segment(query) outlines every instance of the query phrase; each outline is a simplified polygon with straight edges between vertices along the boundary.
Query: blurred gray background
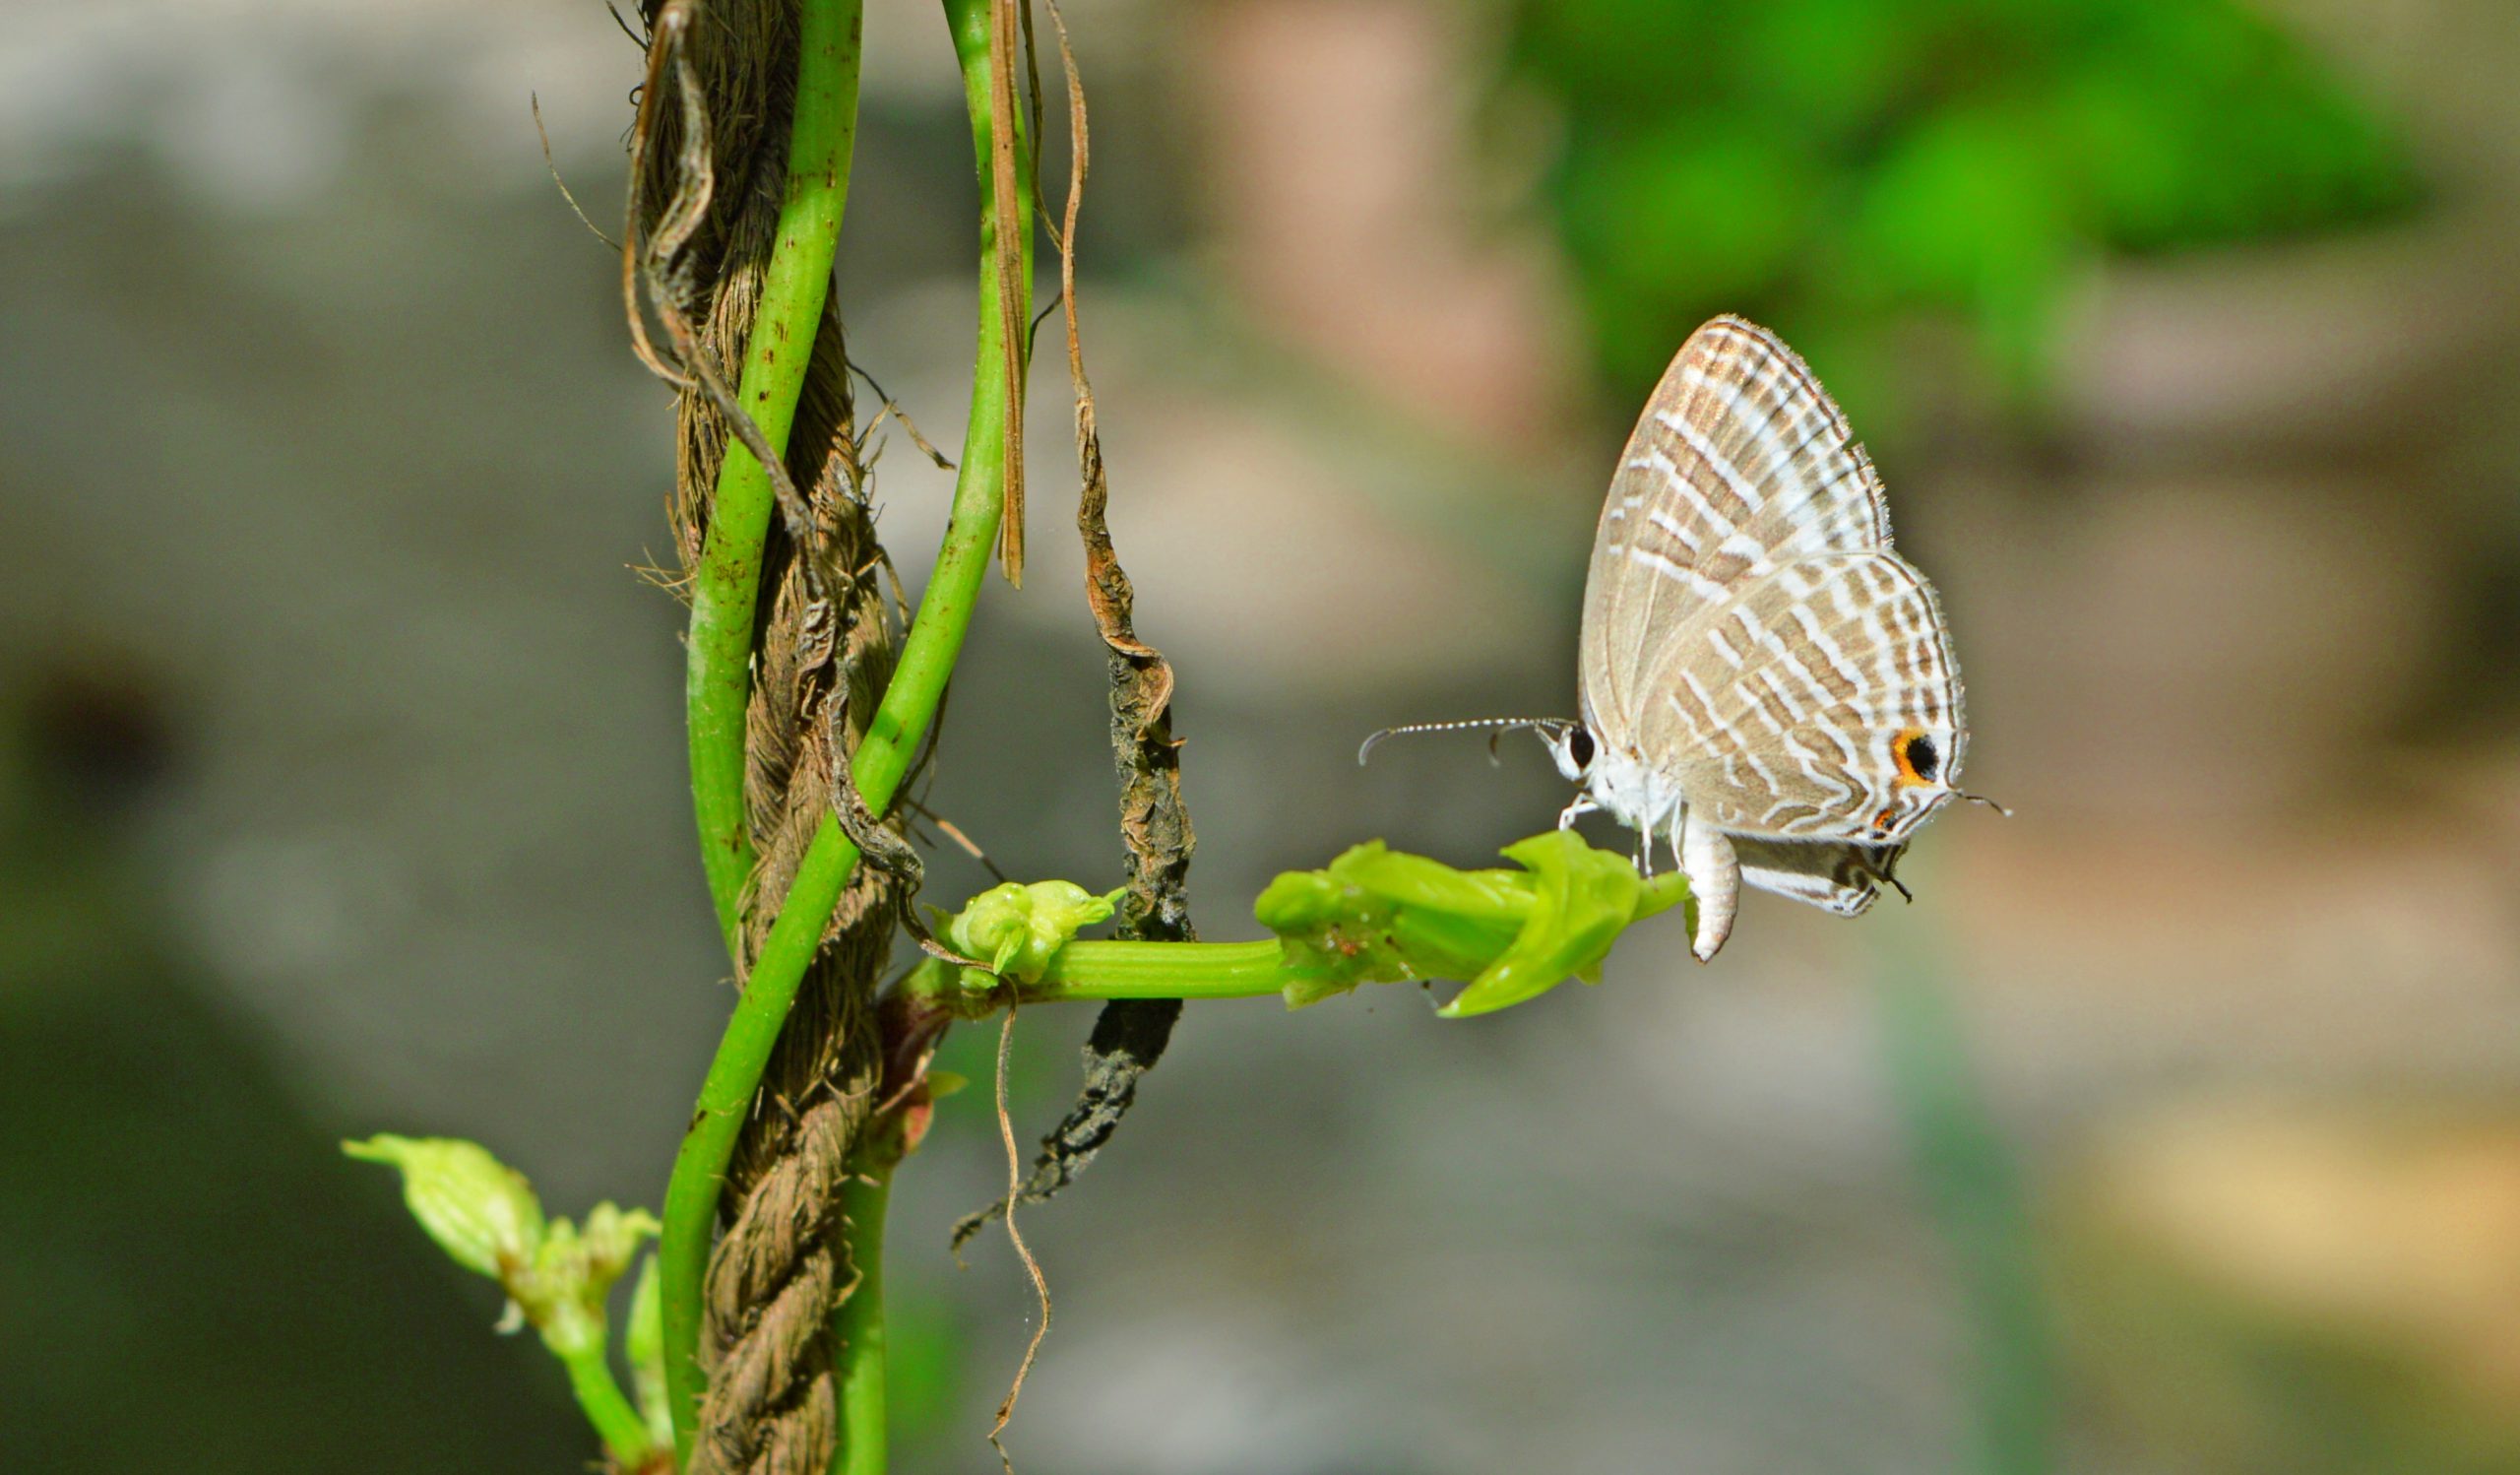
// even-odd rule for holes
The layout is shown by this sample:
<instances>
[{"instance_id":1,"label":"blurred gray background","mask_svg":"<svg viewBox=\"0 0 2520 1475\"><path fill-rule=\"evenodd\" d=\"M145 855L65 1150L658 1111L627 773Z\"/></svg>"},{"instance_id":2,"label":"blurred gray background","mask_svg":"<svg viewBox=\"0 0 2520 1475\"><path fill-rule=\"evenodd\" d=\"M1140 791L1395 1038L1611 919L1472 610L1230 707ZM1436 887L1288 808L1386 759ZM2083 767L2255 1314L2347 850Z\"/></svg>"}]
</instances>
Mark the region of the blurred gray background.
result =
<instances>
[{"instance_id":1,"label":"blurred gray background","mask_svg":"<svg viewBox=\"0 0 2520 1475\"><path fill-rule=\"evenodd\" d=\"M1607 466L1657 367L1698 316L1732 306L1778 323L1845 399L1890 483L1904 546L1941 585L1971 687L1970 785L2016 809L1947 814L1909 861L1918 901L1852 924L1757 897L1718 965L1690 964L1675 923L1635 933L1599 986L1456 1025L1414 991L1194 1007L1113 1148L1065 1199L1026 1216L1058 1315L1008 1440L1026 1474L1330 1475L1334 1472L2520 1470L2520 747L2513 725L2520 591L2520 26L2502 0L2079 5L2079 31L2005 4L1512 7L1417 0L1076 0L1069 15L1096 111L1080 299L1140 630L1175 659L1204 934L1242 938L1266 877L1372 837L1470 866L1550 821L1565 795L1535 746L1421 739L1353 762L1362 734L1404 720L1569 711L1580 573ZM559 198L528 107L538 96L558 172L611 229L639 51L595 2L37 1L0 27L0 1443L18 1469L555 1470L592 1455L557 1372L404 1222L389 1178L331 1147L376 1129L476 1137L531 1174L553 1212L655 1201L729 995L694 856L681 770L679 607L637 571L669 555L670 398L626 353L612 257ZM1034 571L985 595L927 797L1012 874L1111 885L1118 870L1101 656L1079 590L1056 355L1035 389ZM943 24L927 5L875 0L839 291L857 355L939 445L959 443L973 316L972 155ZM904 1469L995 1469L981 1436L1031 1326L1032 1296L998 1235L954 1270L944 1231L1003 1180L984 1095L956 1099L897 1191L892 1241ZM1719 137L1684 86L1737 40L1798 118L1872 96L1806 156ZM877 470L884 536L914 582L940 531L949 481L897 434ZM1019 1132L1045 1129L1071 1094L1086 1016L1025 1015L1013 1087ZM2292 101L2217 92L2240 73L2311 89L2299 152L2210 158L2146 97L2277 151ZM2054 95L2122 152L2011 153L1998 118ZM988 877L944 849L928 894L950 904ZM985 1080L984 1031L946 1061Z\"/></svg>"}]
</instances>

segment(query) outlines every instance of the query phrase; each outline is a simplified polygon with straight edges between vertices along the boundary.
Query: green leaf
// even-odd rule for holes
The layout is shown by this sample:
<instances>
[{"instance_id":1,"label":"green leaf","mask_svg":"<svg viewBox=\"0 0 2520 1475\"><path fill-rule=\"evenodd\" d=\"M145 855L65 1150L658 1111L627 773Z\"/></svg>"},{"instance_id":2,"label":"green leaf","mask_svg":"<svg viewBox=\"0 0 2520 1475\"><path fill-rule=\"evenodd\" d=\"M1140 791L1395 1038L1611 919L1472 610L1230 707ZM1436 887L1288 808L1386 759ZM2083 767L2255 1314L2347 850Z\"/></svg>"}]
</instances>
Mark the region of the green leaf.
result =
<instances>
[{"instance_id":1,"label":"green leaf","mask_svg":"<svg viewBox=\"0 0 2520 1475\"><path fill-rule=\"evenodd\" d=\"M1554 831L1507 846L1503 854L1529 868L1534 890L1534 907L1513 942L1440 1012L1455 1019L1494 1011L1539 995L1570 976L1598 982L1600 965L1625 928L1675 903L1686 893L1677 876L1647 883L1626 858L1589 847L1571 831Z\"/></svg>"},{"instance_id":2,"label":"green leaf","mask_svg":"<svg viewBox=\"0 0 2520 1475\"><path fill-rule=\"evenodd\" d=\"M1625 928L1686 898L1685 880L1673 875L1646 883L1625 857L1591 848L1570 831L1554 831L1517 843L1503 853L1524 868L1463 870L1371 842L1350 849L1321 870L1284 873L1273 880L1255 905L1256 920L1278 935L1290 981L1283 992L1291 1007L1300 1007L1364 984L1464 978L1472 984L1442 1011L1448 1018L1489 1012L1536 996L1570 976L1592 976Z\"/></svg>"},{"instance_id":3,"label":"green leaf","mask_svg":"<svg viewBox=\"0 0 2520 1475\"><path fill-rule=\"evenodd\" d=\"M383 1133L362 1141L344 1141L343 1152L355 1159L390 1164L402 1172L406 1204L424 1232L460 1265L480 1274L505 1281L531 1264L547 1235L542 1210L528 1181L477 1144L464 1139L406 1137Z\"/></svg>"},{"instance_id":4,"label":"green leaf","mask_svg":"<svg viewBox=\"0 0 2520 1475\"><path fill-rule=\"evenodd\" d=\"M1262 892L1253 909L1260 925L1279 934L1287 968L1295 977L1283 992L1291 1007L1300 1007L1366 984L1472 976L1511 940L1532 903L1520 880L1510 871L1465 872L1421 857L1390 852L1379 840L1353 847L1320 870L1282 873Z\"/></svg>"}]
</instances>

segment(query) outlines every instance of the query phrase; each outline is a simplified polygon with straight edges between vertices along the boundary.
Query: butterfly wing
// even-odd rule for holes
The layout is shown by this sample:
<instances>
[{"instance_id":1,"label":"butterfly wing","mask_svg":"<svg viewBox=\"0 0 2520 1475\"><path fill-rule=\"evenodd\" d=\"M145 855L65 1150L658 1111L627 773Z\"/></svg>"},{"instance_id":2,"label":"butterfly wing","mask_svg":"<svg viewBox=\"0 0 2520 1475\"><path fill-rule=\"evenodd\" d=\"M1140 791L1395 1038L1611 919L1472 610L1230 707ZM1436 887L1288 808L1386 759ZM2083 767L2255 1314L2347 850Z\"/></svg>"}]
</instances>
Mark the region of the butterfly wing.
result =
<instances>
[{"instance_id":1,"label":"butterfly wing","mask_svg":"<svg viewBox=\"0 0 2520 1475\"><path fill-rule=\"evenodd\" d=\"M1859 916L1871 907L1904 852L1905 845L1871 845L1837 842L1796 842L1739 835L1732 839L1743 882L1816 906L1843 917Z\"/></svg>"},{"instance_id":2,"label":"butterfly wing","mask_svg":"<svg viewBox=\"0 0 2520 1475\"><path fill-rule=\"evenodd\" d=\"M1953 797L1967 737L1956 662L1934 594L1922 575L1894 552L1886 549L1782 562L1756 574L1724 604L1707 607L1674 636L1648 684L1656 703L1638 715L1637 747L1657 769L1675 775L1693 809L1727 832L1791 839L1902 844L1932 811Z\"/></svg>"},{"instance_id":3,"label":"butterfly wing","mask_svg":"<svg viewBox=\"0 0 2520 1475\"><path fill-rule=\"evenodd\" d=\"M1766 330L1729 315L1705 324L1684 343L1651 396L1623 453L1603 509L1587 580L1579 678L1586 722L1605 740L1624 745L1636 732L1666 652L1760 572L1780 561L1887 548L1891 533L1881 484L1840 412L1801 359Z\"/></svg>"},{"instance_id":4,"label":"butterfly wing","mask_svg":"<svg viewBox=\"0 0 2520 1475\"><path fill-rule=\"evenodd\" d=\"M1675 637L1650 681L1657 704L1638 716L1638 747L1659 769L1675 774L1695 811L1728 832L1801 840L1858 840L1880 846L1902 842L1955 794L1969 733L1961 711L1961 675L1933 590L1913 564L1886 550L1784 562L1697 617Z\"/></svg>"}]
</instances>

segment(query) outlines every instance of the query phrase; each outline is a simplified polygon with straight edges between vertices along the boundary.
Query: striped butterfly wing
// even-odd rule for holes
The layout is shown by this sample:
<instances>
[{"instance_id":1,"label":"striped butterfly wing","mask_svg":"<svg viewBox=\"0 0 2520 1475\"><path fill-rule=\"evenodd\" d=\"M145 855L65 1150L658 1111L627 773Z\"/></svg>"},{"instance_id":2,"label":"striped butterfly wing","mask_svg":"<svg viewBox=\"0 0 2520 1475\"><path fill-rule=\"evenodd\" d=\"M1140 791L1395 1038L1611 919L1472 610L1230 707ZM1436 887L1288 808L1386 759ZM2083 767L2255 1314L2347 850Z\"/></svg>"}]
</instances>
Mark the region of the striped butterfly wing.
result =
<instances>
[{"instance_id":1,"label":"striped butterfly wing","mask_svg":"<svg viewBox=\"0 0 2520 1475\"><path fill-rule=\"evenodd\" d=\"M1648 683L1655 702L1638 715L1637 747L1656 768L1676 776L1696 814L1731 833L1818 841L1899 844L1954 794L1967 738L1956 663L1934 594L1922 575L1892 550L1883 549L1796 559L1762 567L1722 604L1708 605L1676 634Z\"/></svg>"},{"instance_id":2,"label":"striped butterfly wing","mask_svg":"<svg viewBox=\"0 0 2520 1475\"><path fill-rule=\"evenodd\" d=\"M1744 835L1731 839L1744 882L1820 907L1839 916L1858 917L1869 909L1891 877L1906 846L1787 841Z\"/></svg>"},{"instance_id":3,"label":"striped butterfly wing","mask_svg":"<svg viewBox=\"0 0 2520 1475\"><path fill-rule=\"evenodd\" d=\"M1728 315L1705 324L1685 342L1654 391L1624 450L1602 513L1587 581L1579 672L1585 719L1598 738L1620 747L1633 741L1667 652L1766 568L1784 559L1887 548L1891 535L1881 485L1839 411L1798 356L1763 328Z\"/></svg>"},{"instance_id":4,"label":"striped butterfly wing","mask_svg":"<svg viewBox=\"0 0 2520 1475\"><path fill-rule=\"evenodd\" d=\"M1639 752L1655 770L1675 777L1693 812L1732 834L1895 846L1952 795L1966 735L1956 664L1930 585L1892 549L1885 491L1842 413L1797 355L1765 330L1729 316L1706 324L1685 343L1640 417L1604 509L1588 582L1582 672L1585 714L1598 738Z\"/></svg>"}]
</instances>

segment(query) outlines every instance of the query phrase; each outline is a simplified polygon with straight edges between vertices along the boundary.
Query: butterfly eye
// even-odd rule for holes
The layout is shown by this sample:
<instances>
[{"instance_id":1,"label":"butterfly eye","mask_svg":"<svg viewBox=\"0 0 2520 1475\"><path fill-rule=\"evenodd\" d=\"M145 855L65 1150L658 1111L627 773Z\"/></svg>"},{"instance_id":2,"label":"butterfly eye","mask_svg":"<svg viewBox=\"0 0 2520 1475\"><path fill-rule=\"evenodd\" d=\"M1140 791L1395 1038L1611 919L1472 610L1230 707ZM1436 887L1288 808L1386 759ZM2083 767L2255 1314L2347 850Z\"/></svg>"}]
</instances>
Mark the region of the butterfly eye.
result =
<instances>
[{"instance_id":1,"label":"butterfly eye","mask_svg":"<svg viewBox=\"0 0 2520 1475\"><path fill-rule=\"evenodd\" d=\"M1578 771L1589 769L1596 755L1596 742L1589 731L1580 725L1569 729L1566 738L1566 749Z\"/></svg>"}]
</instances>

